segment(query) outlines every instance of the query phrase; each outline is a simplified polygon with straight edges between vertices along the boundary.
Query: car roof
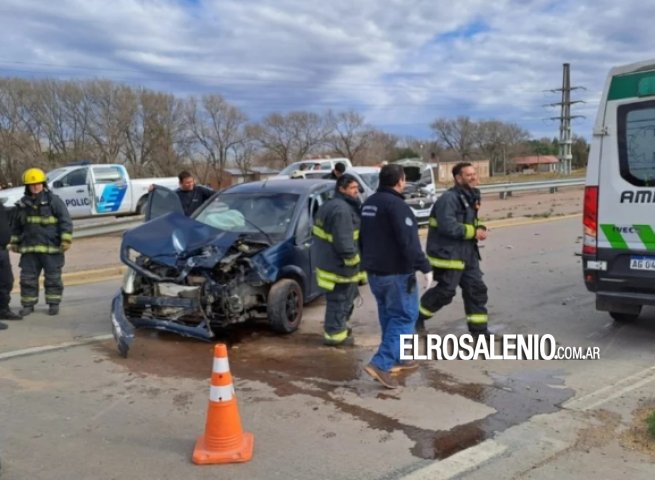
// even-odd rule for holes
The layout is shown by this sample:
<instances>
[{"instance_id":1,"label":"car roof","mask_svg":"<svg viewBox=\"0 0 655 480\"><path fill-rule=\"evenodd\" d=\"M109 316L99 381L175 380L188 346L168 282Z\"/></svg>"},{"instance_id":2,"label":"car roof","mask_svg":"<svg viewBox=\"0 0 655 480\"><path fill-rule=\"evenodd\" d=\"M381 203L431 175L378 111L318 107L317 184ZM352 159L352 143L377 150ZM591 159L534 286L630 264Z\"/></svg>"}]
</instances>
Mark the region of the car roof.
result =
<instances>
[{"instance_id":1,"label":"car roof","mask_svg":"<svg viewBox=\"0 0 655 480\"><path fill-rule=\"evenodd\" d=\"M335 180L315 179L276 179L274 180L268 180L242 183L226 188L223 193L288 193L301 195L328 187L334 188Z\"/></svg>"}]
</instances>

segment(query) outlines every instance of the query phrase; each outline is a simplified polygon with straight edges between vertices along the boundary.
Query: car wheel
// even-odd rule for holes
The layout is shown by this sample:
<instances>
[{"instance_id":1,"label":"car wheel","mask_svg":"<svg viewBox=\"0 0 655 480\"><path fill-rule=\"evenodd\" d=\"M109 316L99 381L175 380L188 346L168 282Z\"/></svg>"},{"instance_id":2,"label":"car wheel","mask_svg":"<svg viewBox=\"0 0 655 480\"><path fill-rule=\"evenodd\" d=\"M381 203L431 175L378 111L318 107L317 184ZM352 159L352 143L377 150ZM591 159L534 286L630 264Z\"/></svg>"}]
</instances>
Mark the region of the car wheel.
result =
<instances>
[{"instance_id":1,"label":"car wheel","mask_svg":"<svg viewBox=\"0 0 655 480\"><path fill-rule=\"evenodd\" d=\"M303 306L303 295L301 287L295 280L289 279L282 279L274 284L271 288L268 295L267 310L268 316L272 329L280 333L291 333L298 329L300 323L302 318Z\"/></svg>"},{"instance_id":2,"label":"car wheel","mask_svg":"<svg viewBox=\"0 0 655 480\"><path fill-rule=\"evenodd\" d=\"M614 321L622 323L627 323L635 321L639 316L640 312L634 313L628 313L614 312L610 311L609 314Z\"/></svg>"}]
</instances>

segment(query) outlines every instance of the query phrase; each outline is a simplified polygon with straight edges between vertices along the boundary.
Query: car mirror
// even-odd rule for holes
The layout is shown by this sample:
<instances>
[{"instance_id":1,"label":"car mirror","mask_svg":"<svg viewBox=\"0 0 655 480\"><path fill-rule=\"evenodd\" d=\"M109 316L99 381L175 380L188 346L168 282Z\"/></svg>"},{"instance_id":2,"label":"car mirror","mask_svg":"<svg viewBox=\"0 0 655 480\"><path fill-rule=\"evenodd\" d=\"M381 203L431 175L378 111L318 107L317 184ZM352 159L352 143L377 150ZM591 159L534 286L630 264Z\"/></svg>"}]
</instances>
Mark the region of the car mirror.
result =
<instances>
[{"instance_id":1,"label":"car mirror","mask_svg":"<svg viewBox=\"0 0 655 480\"><path fill-rule=\"evenodd\" d=\"M63 183L59 180L53 183L53 188L59 188L63 187Z\"/></svg>"}]
</instances>

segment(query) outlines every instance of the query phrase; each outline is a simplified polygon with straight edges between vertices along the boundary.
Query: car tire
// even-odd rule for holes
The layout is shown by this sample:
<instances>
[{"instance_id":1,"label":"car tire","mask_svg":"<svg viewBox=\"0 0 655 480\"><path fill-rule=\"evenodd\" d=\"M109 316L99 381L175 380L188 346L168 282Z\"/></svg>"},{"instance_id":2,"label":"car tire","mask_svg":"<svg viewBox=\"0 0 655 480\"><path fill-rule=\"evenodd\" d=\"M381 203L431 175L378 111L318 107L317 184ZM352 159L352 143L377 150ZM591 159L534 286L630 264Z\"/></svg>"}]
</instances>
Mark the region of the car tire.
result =
<instances>
[{"instance_id":1,"label":"car tire","mask_svg":"<svg viewBox=\"0 0 655 480\"><path fill-rule=\"evenodd\" d=\"M272 286L268 294L267 307L267 312L271 327L275 331L279 333L291 333L298 329L302 318L303 308L303 296L302 289L298 283L292 279L281 279Z\"/></svg>"},{"instance_id":2,"label":"car tire","mask_svg":"<svg viewBox=\"0 0 655 480\"><path fill-rule=\"evenodd\" d=\"M621 323L628 323L636 321L640 314L640 312L634 313L630 313L614 312L610 311L609 314L614 321Z\"/></svg>"}]
</instances>

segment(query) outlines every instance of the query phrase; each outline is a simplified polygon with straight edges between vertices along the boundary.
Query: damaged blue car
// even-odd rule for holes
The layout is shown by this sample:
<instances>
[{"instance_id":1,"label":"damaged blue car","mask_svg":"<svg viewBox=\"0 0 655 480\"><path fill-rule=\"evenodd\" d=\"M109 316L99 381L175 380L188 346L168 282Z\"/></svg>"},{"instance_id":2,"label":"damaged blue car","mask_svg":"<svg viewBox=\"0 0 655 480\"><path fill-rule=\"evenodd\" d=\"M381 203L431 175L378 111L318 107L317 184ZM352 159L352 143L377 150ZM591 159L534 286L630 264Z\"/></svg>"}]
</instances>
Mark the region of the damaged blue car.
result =
<instances>
[{"instance_id":1,"label":"damaged blue car","mask_svg":"<svg viewBox=\"0 0 655 480\"><path fill-rule=\"evenodd\" d=\"M136 328L151 328L205 340L214 338L216 330L232 324L253 320L267 320L274 332L293 333L302 321L303 305L321 294L312 271L313 263L310 253L313 218L321 204L334 195L334 182L327 180L277 180L239 184L217 193L189 217L184 216L177 194L158 185L150 195L146 211L146 223L124 233L120 251L121 261L129 267L122 287L113 299L111 317L114 335L120 355L126 356L134 338Z\"/></svg>"}]
</instances>

